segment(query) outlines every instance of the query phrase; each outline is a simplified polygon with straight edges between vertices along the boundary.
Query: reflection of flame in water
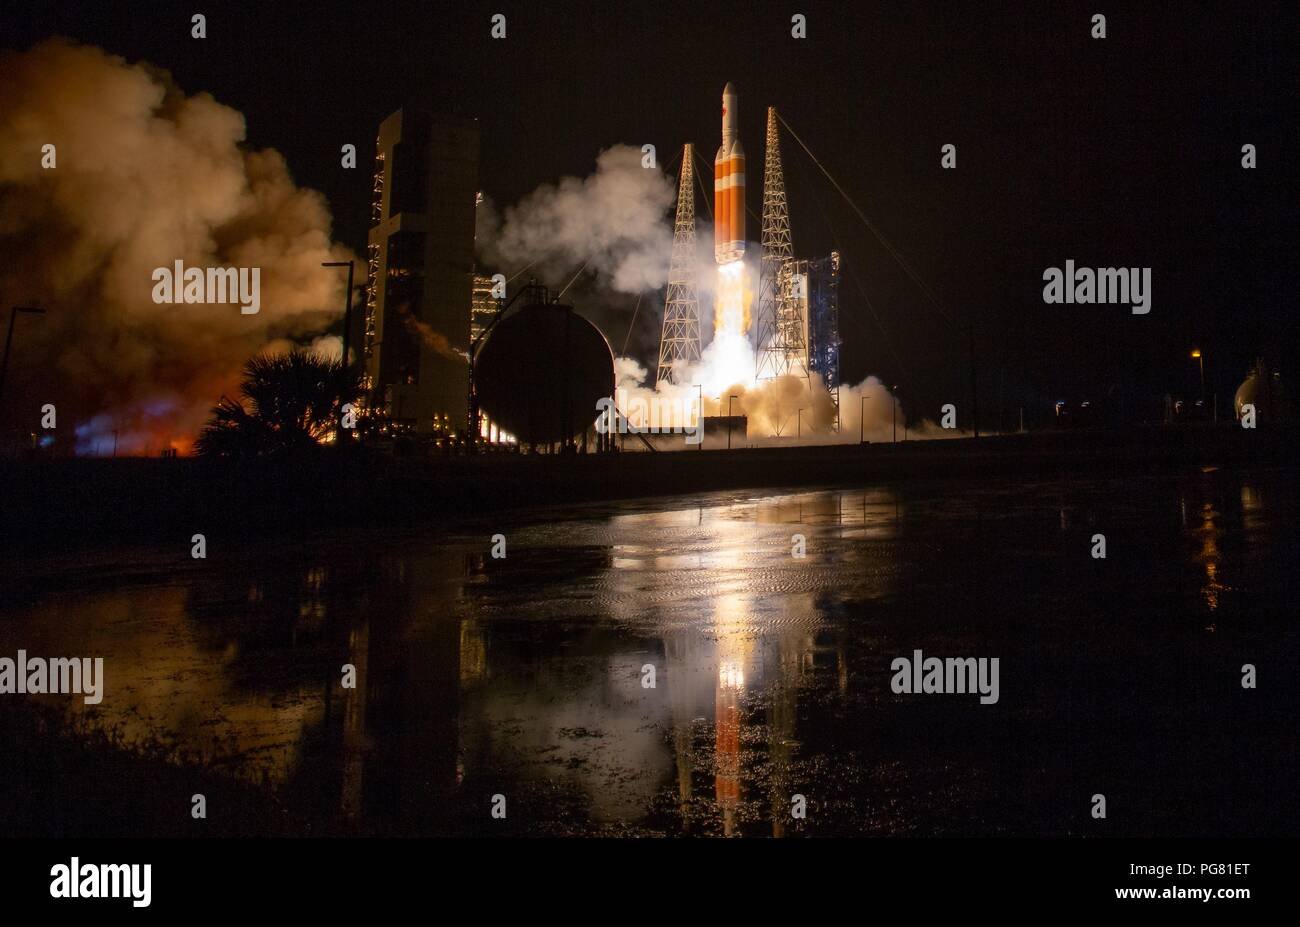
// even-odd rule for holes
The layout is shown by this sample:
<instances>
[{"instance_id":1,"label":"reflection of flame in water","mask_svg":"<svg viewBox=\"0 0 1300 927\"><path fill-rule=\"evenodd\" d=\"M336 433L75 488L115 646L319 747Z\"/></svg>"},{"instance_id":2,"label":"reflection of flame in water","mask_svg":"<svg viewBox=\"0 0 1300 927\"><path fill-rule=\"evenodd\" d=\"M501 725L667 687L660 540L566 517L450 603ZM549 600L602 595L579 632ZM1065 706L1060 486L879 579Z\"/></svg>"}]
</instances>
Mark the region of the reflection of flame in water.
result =
<instances>
[{"instance_id":1,"label":"reflection of flame in water","mask_svg":"<svg viewBox=\"0 0 1300 927\"><path fill-rule=\"evenodd\" d=\"M724 689L743 690L745 683L743 666L735 661L728 660L721 663L719 674L719 686Z\"/></svg>"},{"instance_id":2,"label":"reflection of flame in water","mask_svg":"<svg viewBox=\"0 0 1300 927\"><path fill-rule=\"evenodd\" d=\"M366 705L370 637L368 621L348 634L348 660L356 671L356 685L343 689L343 757L341 809L346 817L354 819L360 815L362 809L367 716Z\"/></svg>"},{"instance_id":3,"label":"reflection of flame in water","mask_svg":"<svg viewBox=\"0 0 1300 927\"><path fill-rule=\"evenodd\" d=\"M1218 581L1218 566L1219 550L1217 544L1218 529L1215 523L1216 514L1211 503L1205 502L1202 509L1202 524L1200 530L1203 536L1202 548L1200 552L1200 558L1203 562L1206 575L1206 582L1201 591L1202 596L1208 608L1212 611L1218 608L1220 594L1226 587Z\"/></svg>"},{"instance_id":4,"label":"reflection of flame in water","mask_svg":"<svg viewBox=\"0 0 1300 927\"><path fill-rule=\"evenodd\" d=\"M729 836L733 833L735 810L739 802L740 786L740 699L743 689L743 674L739 686L725 685L720 671L715 703L715 794L716 800L723 813L724 833Z\"/></svg>"},{"instance_id":5,"label":"reflection of flame in water","mask_svg":"<svg viewBox=\"0 0 1300 927\"><path fill-rule=\"evenodd\" d=\"M661 620L672 720L677 799L685 832L690 832L692 818L695 722L711 709L712 810L720 816L724 835L739 831L742 779L763 759L758 742L767 744L765 776L774 837L784 835L789 818L792 772L798 747L796 735L797 700L804 673L812 671L821 611L815 593L797 590L799 574L819 561L811 546L808 559L792 570L787 526L806 525L828 537L885 539L897 536L900 507L894 492L859 491L851 493L814 492L776 495L694 509L615 516L615 537L653 536L655 543L617 543L610 569L628 576L627 599L615 598L610 607L615 618L635 622L644 619L642 572L672 573L676 594L652 612ZM741 752L746 697L762 704L762 721L749 731L747 752ZM835 644L835 672L841 693L848 690L848 667L841 645ZM781 593L762 592L754 581L779 585ZM892 573L882 572L880 595L892 584ZM697 602L707 600L709 611L701 616ZM694 686L695 679L709 687L702 692Z\"/></svg>"},{"instance_id":6,"label":"reflection of flame in water","mask_svg":"<svg viewBox=\"0 0 1300 927\"><path fill-rule=\"evenodd\" d=\"M788 823L791 771L798 752L796 698L815 649L821 609L804 570L822 560L811 543L807 560L793 567L786 524L806 524L824 538L890 537L898 532L892 494L882 492L812 493L713 503L694 509L617 514L605 525L568 521L537 536L613 548L570 581L610 589L601 610L638 637L615 645L606 678L581 686L504 650L492 661L493 596L460 604L469 564L482 550L432 542L375 552L381 567L364 575L364 598L351 595L353 549L325 548L319 561L264 548L221 576L174 586L134 586L107 595L84 589L50 621L51 600L3 611L5 633L28 644L28 651L67 652L73 641L107 657L109 697L95 710L66 706L144 741L160 734L239 777L318 789L341 816L390 827L388 815L443 807L449 790L499 768L518 768L539 749L560 742L559 763L549 763L528 781L563 782L586 793L593 821L639 819L674 762L683 821L689 827L694 799L707 802L709 823L729 834L754 824L769 800L775 834ZM669 703L640 687L641 635L664 635ZM570 760L592 758L595 747L606 765L640 772L619 789ZM673 724L673 755L664 755L661 737L645 720L658 714ZM492 732L522 716L530 721L524 737L499 739ZM568 604L530 603L529 616L562 618ZM337 667L345 661L357 669L357 689L341 689ZM883 597L897 580L887 570L869 581ZM747 814L740 813L741 778L748 775ZM564 735L565 730L603 731L601 739ZM742 711L755 712L742 739ZM324 667L312 654L338 654Z\"/></svg>"},{"instance_id":7,"label":"reflection of flame in water","mask_svg":"<svg viewBox=\"0 0 1300 927\"><path fill-rule=\"evenodd\" d=\"M741 593L727 592L717 596L713 613L715 629L718 639L718 670L715 694L715 797L723 813L724 833L729 836L733 833L735 812L740 797L740 743L741 721L740 704L745 688L745 669L753 643L748 600ZM715 524L719 534L719 565L722 569L744 571L747 565L746 548L751 530L746 523L721 519Z\"/></svg>"}]
</instances>

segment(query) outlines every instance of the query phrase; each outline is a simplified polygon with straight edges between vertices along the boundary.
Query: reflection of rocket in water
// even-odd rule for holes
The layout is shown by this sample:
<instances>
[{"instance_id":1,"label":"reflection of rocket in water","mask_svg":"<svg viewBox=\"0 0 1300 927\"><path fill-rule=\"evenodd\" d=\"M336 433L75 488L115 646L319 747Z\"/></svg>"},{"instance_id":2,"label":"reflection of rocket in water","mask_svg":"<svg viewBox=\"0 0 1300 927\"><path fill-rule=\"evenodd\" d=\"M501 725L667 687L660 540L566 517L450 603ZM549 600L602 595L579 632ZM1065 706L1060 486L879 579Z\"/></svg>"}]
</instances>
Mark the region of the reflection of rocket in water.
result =
<instances>
[{"instance_id":1,"label":"reflection of rocket in water","mask_svg":"<svg viewBox=\"0 0 1300 927\"><path fill-rule=\"evenodd\" d=\"M722 142L715 159L715 259L718 264L727 264L742 259L745 248L745 157L738 133L737 95L732 84L728 83L724 89L722 99Z\"/></svg>"},{"instance_id":2,"label":"reflection of rocket in water","mask_svg":"<svg viewBox=\"0 0 1300 927\"><path fill-rule=\"evenodd\" d=\"M723 653L719 663L719 674L715 698L715 795L717 803L723 814L724 834L731 837L735 826L735 813L740 798L740 698L745 687L743 658L730 660L725 653L728 642L722 641Z\"/></svg>"}]
</instances>

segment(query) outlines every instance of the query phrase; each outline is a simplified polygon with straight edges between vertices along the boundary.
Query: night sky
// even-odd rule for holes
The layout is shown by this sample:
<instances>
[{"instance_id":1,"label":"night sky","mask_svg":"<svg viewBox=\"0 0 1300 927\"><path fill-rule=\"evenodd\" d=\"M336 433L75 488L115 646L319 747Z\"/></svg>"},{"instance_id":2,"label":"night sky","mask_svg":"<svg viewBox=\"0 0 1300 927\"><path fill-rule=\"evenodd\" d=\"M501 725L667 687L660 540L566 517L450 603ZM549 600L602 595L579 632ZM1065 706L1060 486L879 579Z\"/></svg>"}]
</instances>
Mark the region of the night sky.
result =
<instances>
[{"instance_id":1,"label":"night sky","mask_svg":"<svg viewBox=\"0 0 1300 927\"><path fill-rule=\"evenodd\" d=\"M940 404L969 396L967 323L975 321L983 423L1013 427L1018 404L1045 409L1053 399L1098 397L1121 383L1134 403L1166 391L1192 398L1198 389L1191 348L1205 350L1207 377L1224 409L1254 356L1262 353L1290 379L1295 372L1297 245L1297 22L1293 4L1127 10L1115 4L937 5L658 3L218 3L68 3L6 8L0 44L20 50L49 35L62 35L167 69L186 93L206 91L247 116L249 146L283 151L297 182L324 192L333 210L337 237L363 255L368 221L373 143L379 120L407 102L477 116L483 130L482 188L500 207L563 175L587 176L599 150L617 143L655 143L664 162L687 140L710 162L718 142L720 89L730 79L740 91L742 136L749 158L749 207L760 211L763 108L773 104L942 300L942 312L929 303L791 139L783 139L796 254L816 258L835 246L844 256L841 320L845 380L876 374L898 385L908 410L934 417ZM1150 266L1153 274L1152 311L1137 317L1125 306L1044 305L1042 271L1068 259L1082 266ZM603 323L615 349L621 347L635 299L573 288L574 304ZM648 362L657 336L659 306L642 305L634 340ZM342 170L338 150L347 141L359 146L358 170ZM499 11L508 17L508 39L489 38L489 17ZM190 15L208 16L208 39L190 39ZM789 37L793 12L808 15L808 39ZM940 170L940 146L957 145L957 170ZM1091 14L1107 14L1107 39L1090 39ZM1258 169L1241 169L1241 145L1257 146Z\"/></svg>"}]
</instances>

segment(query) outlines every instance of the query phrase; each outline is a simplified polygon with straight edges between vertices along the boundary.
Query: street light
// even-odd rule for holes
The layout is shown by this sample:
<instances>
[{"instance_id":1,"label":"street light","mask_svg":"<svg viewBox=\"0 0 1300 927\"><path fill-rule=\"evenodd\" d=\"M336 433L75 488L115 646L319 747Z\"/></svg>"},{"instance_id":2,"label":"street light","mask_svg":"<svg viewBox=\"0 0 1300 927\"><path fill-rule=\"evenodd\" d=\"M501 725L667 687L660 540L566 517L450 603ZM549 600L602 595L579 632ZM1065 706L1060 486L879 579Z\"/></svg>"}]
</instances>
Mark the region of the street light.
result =
<instances>
[{"instance_id":1,"label":"street light","mask_svg":"<svg viewBox=\"0 0 1300 927\"><path fill-rule=\"evenodd\" d=\"M700 430L700 450L703 450L704 438L704 414L702 394L702 384L695 384L699 394L699 408L697 425Z\"/></svg>"},{"instance_id":2,"label":"street light","mask_svg":"<svg viewBox=\"0 0 1300 927\"><path fill-rule=\"evenodd\" d=\"M345 296L345 305L344 324L342 342L342 363L345 371L349 369L350 320L354 280L354 262L350 261L344 262L322 262L321 267L348 267L348 277L347 290Z\"/></svg>"},{"instance_id":3,"label":"street light","mask_svg":"<svg viewBox=\"0 0 1300 927\"><path fill-rule=\"evenodd\" d=\"M732 415L732 400L739 397L735 395L729 395L728 410L728 432L727 447L729 451L731 448Z\"/></svg>"},{"instance_id":4,"label":"street light","mask_svg":"<svg viewBox=\"0 0 1300 927\"><path fill-rule=\"evenodd\" d=\"M797 412L797 438L801 438L801 414L803 410L801 407Z\"/></svg>"},{"instance_id":5,"label":"street light","mask_svg":"<svg viewBox=\"0 0 1300 927\"><path fill-rule=\"evenodd\" d=\"M3 391L8 365L16 315L20 313L25 313L41 315L46 314L44 309L30 307L16 306L11 308L11 315L6 337L3 359L0 363L0 399L3 395Z\"/></svg>"},{"instance_id":6,"label":"street light","mask_svg":"<svg viewBox=\"0 0 1300 927\"><path fill-rule=\"evenodd\" d=\"M865 411L865 402L866 398L865 395L860 397L860 444L864 443Z\"/></svg>"},{"instance_id":7,"label":"street light","mask_svg":"<svg viewBox=\"0 0 1300 927\"><path fill-rule=\"evenodd\" d=\"M345 307L341 354L343 372L345 376L345 381L350 387L347 376L352 369L349 362L350 322L354 280L354 262L350 261L344 262L323 262L321 267L348 267L348 281L345 296ZM343 412L340 408L336 440L338 446L342 447L344 442Z\"/></svg>"},{"instance_id":8,"label":"street light","mask_svg":"<svg viewBox=\"0 0 1300 927\"><path fill-rule=\"evenodd\" d=\"M1198 360L1200 375L1201 401L1203 406L1205 395L1205 387L1203 357L1202 352L1198 349L1194 349L1191 353L1191 358Z\"/></svg>"}]
</instances>

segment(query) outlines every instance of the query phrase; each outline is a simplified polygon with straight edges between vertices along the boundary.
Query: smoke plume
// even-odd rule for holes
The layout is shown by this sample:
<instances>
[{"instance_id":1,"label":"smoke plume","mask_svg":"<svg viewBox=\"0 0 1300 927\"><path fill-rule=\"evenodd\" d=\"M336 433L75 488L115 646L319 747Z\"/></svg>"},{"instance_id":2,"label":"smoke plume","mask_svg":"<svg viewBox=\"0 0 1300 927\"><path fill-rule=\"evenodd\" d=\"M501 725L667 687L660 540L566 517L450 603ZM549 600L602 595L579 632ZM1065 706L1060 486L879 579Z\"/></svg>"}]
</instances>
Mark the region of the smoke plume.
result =
<instances>
[{"instance_id":1,"label":"smoke plume","mask_svg":"<svg viewBox=\"0 0 1300 927\"><path fill-rule=\"evenodd\" d=\"M835 432L835 397L816 373L806 381L801 377L788 376L754 382L749 376L722 389L715 398L694 384L705 384L715 364L711 345L705 348L700 364L682 371L683 383L646 385L654 376L634 359L619 357L615 362L619 409L633 425L664 428L691 426L695 421L702 397L705 417L745 416L745 433L736 433L736 446L778 446L838 444L859 442L886 443L896 440L966 437L970 432L943 428L929 420L910 419L881 380L871 375L858 384L844 384L838 390L840 426ZM651 439L663 450L687 450L680 436Z\"/></svg>"},{"instance_id":2,"label":"smoke plume","mask_svg":"<svg viewBox=\"0 0 1300 927\"><path fill-rule=\"evenodd\" d=\"M643 168L641 150L628 145L616 145L598 154L595 172L586 178L564 177L557 184L540 186L499 217L488 200L478 210L477 242L482 255L489 263L514 272L534 263L533 272L550 284L565 283L584 264L609 288L622 293L642 293L666 285L673 230L665 218L676 197L673 182L657 167Z\"/></svg>"},{"instance_id":3,"label":"smoke plume","mask_svg":"<svg viewBox=\"0 0 1300 927\"><path fill-rule=\"evenodd\" d=\"M320 266L323 261L352 259L348 250L331 242L331 216L321 194L295 186L282 156L273 150L246 151L244 117L205 93L187 97L166 74L146 64L133 64L93 47L52 40L0 58L0 252L0 305L38 305L46 315L19 319L5 402L11 423L35 432L43 403L56 405L60 435L75 425L79 451L95 453L104 433L118 432L120 453L157 452L168 445L185 449L221 393L233 394L244 361L261 350L319 334L342 313L343 275ZM247 315L231 304L155 304L153 270L171 268L178 259L187 267L244 267L261 269L261 310Z\"/></svg>"},{"instance_id":4,"label":"smoke plume","mask_svg":"<svg viewBox=\"0 0 1300 927\"><path fill-rule=\"evenodd\" d=\"M396 308L397 313L408 330L433 350L447 359L468 364L469 356L467 351L455 348L445 336L438 332L431 326L414 316L406 304L399 304Z\"/></svg>"}]
</instances>

